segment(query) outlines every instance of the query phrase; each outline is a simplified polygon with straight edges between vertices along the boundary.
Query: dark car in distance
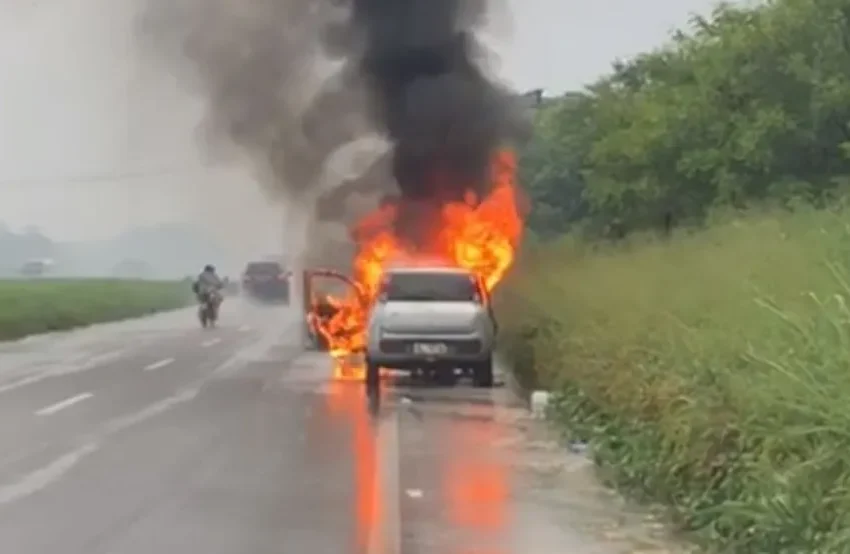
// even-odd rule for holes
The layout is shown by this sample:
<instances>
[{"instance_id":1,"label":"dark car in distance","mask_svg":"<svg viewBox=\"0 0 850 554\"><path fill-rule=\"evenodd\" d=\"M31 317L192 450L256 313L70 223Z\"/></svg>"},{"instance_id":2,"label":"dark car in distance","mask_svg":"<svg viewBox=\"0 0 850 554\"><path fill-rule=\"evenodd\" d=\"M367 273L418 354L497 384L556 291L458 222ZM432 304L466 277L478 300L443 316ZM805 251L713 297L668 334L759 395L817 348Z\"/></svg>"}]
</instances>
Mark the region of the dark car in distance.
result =
<instances>
[{"instance_id":1,"label":"dark car in distance","mask_svg":"<svg viewBox=\"0 0 850 554\"><path fill-rule=\"evenodd\" d=\"M290 275L279 262L272 261L248 262L242 277L242 292L246 295L262 301L282 302L288 305L290 298Z\"/></svg>"}]
</instances>

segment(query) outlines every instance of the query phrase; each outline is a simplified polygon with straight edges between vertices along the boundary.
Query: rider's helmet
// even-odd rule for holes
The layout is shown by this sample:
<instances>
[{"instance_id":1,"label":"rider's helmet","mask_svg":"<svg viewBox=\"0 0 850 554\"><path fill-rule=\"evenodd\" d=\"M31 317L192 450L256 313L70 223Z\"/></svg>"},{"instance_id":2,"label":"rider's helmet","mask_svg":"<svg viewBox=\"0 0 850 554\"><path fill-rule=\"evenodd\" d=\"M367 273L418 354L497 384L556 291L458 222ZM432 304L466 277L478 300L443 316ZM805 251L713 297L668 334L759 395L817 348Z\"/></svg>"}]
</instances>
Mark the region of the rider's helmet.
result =
<instances>
[{"instance_id":1,"label":"rider's helmet","mask_svg":"<svg viewBox=\"0 0 850 554\"><path fill-rule=\"evenodd\" d=\"M209 264L208 264L204 267L203 271L206 273L215 273L215 268L213 265Z\"/></svg>"}]
</instances>

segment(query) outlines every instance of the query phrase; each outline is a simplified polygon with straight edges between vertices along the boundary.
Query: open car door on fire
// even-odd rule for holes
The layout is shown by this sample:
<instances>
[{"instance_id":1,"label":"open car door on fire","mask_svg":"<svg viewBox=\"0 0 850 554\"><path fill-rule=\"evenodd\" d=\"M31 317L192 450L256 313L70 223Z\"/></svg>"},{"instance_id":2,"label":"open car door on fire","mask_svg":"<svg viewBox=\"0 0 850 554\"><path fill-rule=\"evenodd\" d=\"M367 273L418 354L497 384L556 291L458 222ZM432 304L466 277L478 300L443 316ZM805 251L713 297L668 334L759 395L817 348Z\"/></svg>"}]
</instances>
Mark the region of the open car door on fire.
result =
<instances>
[{"instance_id":1,"label":"open car door on fire","mask_svg":"<svg viewBox=\"0 0 850 554\"><path fill-rule=\"evenodd\" d=\"M303 289L304 313L308 334L313 346L319 350L326 351L330 350L332 337L328 336L329 323L339 314L341 304L338 299L337 295L324 293L317 286L320 279L330 279L336 284L351 295L358 297L362 308L367 310L366 301L357 284L350 278L336 271L325 269L310 269L303 272Z\"/></svg>"}]
</instances>

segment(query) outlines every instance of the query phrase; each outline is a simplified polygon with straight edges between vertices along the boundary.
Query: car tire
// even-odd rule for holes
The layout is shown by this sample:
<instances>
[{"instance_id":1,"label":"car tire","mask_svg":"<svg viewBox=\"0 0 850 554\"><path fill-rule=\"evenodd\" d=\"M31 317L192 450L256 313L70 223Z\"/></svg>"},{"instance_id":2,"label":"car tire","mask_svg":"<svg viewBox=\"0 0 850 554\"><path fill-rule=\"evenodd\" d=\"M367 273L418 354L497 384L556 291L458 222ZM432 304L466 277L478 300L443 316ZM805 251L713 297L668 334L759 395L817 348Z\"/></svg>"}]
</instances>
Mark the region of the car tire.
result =
<instances>
[{"instance_id":1,"label":"car tire","mask_svg":"<svg viewBox=\"0 0 850 554\"><path fill-rule=\"evenodd\" d=\"M492 357L488 357L487 359L474 365L472 369L472 373L473 385L478 388L492 388L494 385L494 373Z\"/></svg>"},{"instance_id":2,"label":"car tire","mask_svg":"<svg viewBox=\"0 0 850 554\"><path fill-rule=\"evenodd\" d=\"M379 393L380 389L380 366L377 364L367 359L366 362L366 368L365 383L367 394L371 395Z\"/></svg>"}]
</instances>

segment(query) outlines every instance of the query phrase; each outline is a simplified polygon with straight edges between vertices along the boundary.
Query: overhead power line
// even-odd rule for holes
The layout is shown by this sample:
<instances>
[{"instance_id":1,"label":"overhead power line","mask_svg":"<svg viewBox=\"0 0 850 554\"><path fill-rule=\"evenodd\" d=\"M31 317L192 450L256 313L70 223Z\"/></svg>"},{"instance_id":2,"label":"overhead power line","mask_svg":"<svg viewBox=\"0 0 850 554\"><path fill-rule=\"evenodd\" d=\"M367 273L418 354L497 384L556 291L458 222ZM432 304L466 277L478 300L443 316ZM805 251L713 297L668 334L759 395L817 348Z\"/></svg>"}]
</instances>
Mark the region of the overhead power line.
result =
<instances>
[{"instance_id":1,"label":"overhead power line","mask_svg":"<svg viewBox=\"0 0 850 554\"><path fill-rule=\"evenodd\" d=\"M21 186L92 184L110 182L125 181L172 176L208 170L217 167L212 165L195 165L183 167L177 167L131 171L116 171L105 173L83 174L49 177L27 177L0 179L0 187Z\"/></svg>"}]
</instances>

